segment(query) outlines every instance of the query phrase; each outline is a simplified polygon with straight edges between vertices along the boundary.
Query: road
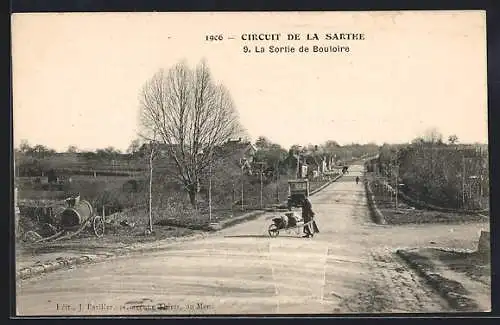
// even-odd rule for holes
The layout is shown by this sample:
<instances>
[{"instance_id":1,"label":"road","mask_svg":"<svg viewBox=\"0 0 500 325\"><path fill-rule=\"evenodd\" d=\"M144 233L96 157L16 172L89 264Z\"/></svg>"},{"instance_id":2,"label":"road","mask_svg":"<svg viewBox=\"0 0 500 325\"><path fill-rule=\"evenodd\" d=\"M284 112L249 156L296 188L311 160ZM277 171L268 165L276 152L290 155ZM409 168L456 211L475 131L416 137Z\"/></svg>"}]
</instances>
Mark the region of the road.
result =
<instances>
[{"instance_id":1,"label":"road","mask_svg":"<svg viewBox=\"0 0 500 325\"><path fill-rule=\"evenodd\" d=\"M354 183L354 177L362 175L363 165L353 165L348 175L311 197L320 231L314 238L302 238L294 233L282 233L276 238L267 237L267 228L275 214L267 214L255 220L226 229L211 237L205 239L177 244L164 251L131 255L96 264L81 266L71 270L49 273L41 278L24 281L18 284L17 307L18 315L159 314L295 314L344 313L445 312L450 310L446 303L400 260L392 253L398 248L425 246L447 246L473 249L480 230L488 226L483 224L453 225L417 225L401 226L375 225L370 221L363 184Z\"/></svg>"}]
</instances>

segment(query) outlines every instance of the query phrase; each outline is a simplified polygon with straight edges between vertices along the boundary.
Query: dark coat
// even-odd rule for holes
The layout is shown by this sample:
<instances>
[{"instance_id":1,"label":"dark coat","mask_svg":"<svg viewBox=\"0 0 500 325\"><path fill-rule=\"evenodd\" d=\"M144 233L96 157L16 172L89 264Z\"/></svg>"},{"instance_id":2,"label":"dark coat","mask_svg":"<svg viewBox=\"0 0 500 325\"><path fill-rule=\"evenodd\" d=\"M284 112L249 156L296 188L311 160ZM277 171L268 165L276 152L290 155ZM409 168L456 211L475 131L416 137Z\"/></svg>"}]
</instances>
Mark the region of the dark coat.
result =
<instances>
[{"instance_id":1,"label":"dark coat","mask_svg":"<svg viewBox=\"0 0 500 325\"><path fill-rule=\"evenodd\" d=\"M309 221L313 220L315 214L312 209L312 205L309 199L305 199L303 203L302 210L302 217L305 223L309 222ZM314 220L312 226L313 233L314 232L318 234L319 230ZM307 232L305 228L304 230L306 232Z\"/></svg>"},{"instance_id":2,"label":"dark coat","mask_svg":"<svg viewBox=\"0 0 500 325\"><path fill-rule=\"evenodd\" d=\"M302 217L305 223L311 221L314 216L314 212L312 210L312 205L309 199L305 199L302 206Z\"/></svg>"}]
</instances>

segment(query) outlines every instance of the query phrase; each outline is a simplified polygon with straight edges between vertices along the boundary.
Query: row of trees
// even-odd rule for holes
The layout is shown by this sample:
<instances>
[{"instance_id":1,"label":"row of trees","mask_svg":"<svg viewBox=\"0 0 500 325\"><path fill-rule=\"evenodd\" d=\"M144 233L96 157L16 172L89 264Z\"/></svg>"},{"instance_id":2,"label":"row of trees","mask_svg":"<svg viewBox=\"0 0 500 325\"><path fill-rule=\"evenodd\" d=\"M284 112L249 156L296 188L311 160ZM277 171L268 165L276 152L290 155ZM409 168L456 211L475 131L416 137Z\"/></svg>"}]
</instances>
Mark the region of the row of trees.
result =
<instances>
[{"instance_id":1,"label":"row of trees","mask_svg":"<svg viewBox=\"0 0 500 325\"><path fill-rule=\"evenodd\" d=\"M205 61L201 61L193 70L183 61L167 70L161 69L145 82L140 92L139 119L140 128L139 139L133 141L128 150L128 154L124 154L112 147L97 150L93 152L82 152L73 145L66 151L89 161L107 161L116 159L141 161L143 166L152 162L160 149L162 153L169 162L168 167L163 169L170 179L182 184L182 189L188 194L191 205L196 206L196 197L200 190L200 182L210 174L209 169L218 165L223 166L224 157L216 154L217 150L230 139L238 138L247 139L247 134L240 122L234 102L227 88L214 80ZM347 160L353 157L376 152L379 148L374 144L341 146L333 140L317 145L293 146L288 150L264 137L259 137L255 144L257 148L254 160L274 177L288 173L297 165L297 154L306 155L318 162L325 158L339 160ZM55 154L54 150L39 145L32 147L24 141L18 151L31 158L34 165Z\"/></svg>"},{"instance_id":2,"label":"row of trees","mask_svg":"<svg viewBox=\"0 0 500 325\"><path fill-rule=\"evenodd\" d=\"M236 108L228 90L222 85L215 82L206 64L203 60L192 70L183 61L168 70L161 69L146 82L140 93L140 137L147 143L155 143L163 145L168 157L174 164L172 176L183 184L192 204L195 205L201 177L207 174L207 168L215 165L220 158L213 153L230 139L248 137L239 120ZM287 173L289 165L296 164L295 154L301 153L318 158L326 156L347 160L354 156L360 156L368 152L375 153L379 148L374 144L363 146L354 144L346 147L330 141L322 145L294 146L288 151L264 137L259 137L256 142L257 152L253 160L265 165L266 170L281 171L277 174ZM132 146L137 149L138 143Z\"/></svg>"},{"instance_id":3,"label":"row of trees","mask_svg":"<svg viewBox=\"0 0 500 325\"><path fill-rule=\"evenodd\" d=\"M485 145L459 145L457 135L448 136L448 143L443 142L443 136L435 129L430 129L422 136L417 138L408 145L394 145L384 144L381 148L379 158L380 171L390 179L395 186L396 179L402 191L414 198L440 207L472 209L484 208L488 205L489 187L488 153Z\"/></svg>"},{"instance_id":4,"label":"row of trees","mask_svg":"<svg viewBox=\"0 0 500 325\"><path fill-rule=\"evenodd\" d=\"M94 151L83 151L79 149L75 145L70 145L65 152L71 154L78 154L82 157L90 159L115 159L123 155L121 151L111 146L107 147L103 149L97 149ZM35 158L44 158L51 157L57 154L57 151L44 145L38 144L34 145L30 145L27 140L22 140L19 146L14 152L19 155L29 156Z\"/></svg>"}]
</instances>

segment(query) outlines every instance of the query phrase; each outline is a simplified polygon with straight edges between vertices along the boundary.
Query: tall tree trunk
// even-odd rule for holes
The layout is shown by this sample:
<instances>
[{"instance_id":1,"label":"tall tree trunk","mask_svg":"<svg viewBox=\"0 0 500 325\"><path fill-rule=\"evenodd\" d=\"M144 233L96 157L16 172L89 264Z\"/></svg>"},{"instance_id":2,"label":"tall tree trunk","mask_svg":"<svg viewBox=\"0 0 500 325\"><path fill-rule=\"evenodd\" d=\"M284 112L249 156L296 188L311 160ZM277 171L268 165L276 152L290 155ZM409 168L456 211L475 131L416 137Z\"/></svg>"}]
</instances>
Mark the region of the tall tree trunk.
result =
<instances>
[{"instance_id":1,"label":"tall tree trunk","mask_svg":"<svg viewBox=\"0 0 500 325\"><path fill-rule=\"evenodd\" d=\"M194 209L197 209L196 198L196 196L197 192L195 187L193 186L194 187L190 187L188 190L189 199L191 204Z\"/></svg>"}]
</instances>

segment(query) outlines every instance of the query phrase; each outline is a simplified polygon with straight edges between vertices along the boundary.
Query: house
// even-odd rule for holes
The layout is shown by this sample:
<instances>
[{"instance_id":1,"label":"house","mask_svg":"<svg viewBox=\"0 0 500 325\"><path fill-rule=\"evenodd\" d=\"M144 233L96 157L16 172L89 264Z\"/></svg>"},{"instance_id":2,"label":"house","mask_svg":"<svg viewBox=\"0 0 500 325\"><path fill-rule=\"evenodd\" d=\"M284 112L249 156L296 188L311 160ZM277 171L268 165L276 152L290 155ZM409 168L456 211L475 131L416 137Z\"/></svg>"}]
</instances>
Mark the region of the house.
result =
<instances>
[{"instance_id":1,"label":"house","mask_svg":"<svg viewBox=\"0 0 500 325\"><path fill-rule=\"evenodd\" d=\"M252 142L244 141L240 138L236 140L229 140L222 145L217 147L217 150L219 154L231 155L232 156L239 161L241 158L251 163L253 162L253 158L257 150L251 143Z\"/></svg>"},{"instance_id":2,"label":"house","mask_svg":"<svg viewBox=\"0 0 500 325\"><path fill-rule=\"evenodd\" d=\"M320 157L316 157L311 155L306 155L302 158L306 166L307 164L307 176L310 177L318 177L321 173L322 163L320 159Z\"/></svg>"},{"instance_id":3,"label":"house","mask_svg":"<svg viewBox=\"0 0 500 325\"><path fill-rule=\"evenodd\" d=\"M215 162L222 163L223 161L228 162L232 165L242 168L251 174L251 169L256 148L249 142L243 141L241 138L236 140L229 140L224 143L213 148L213 154ZM179 144L159 144L157 148L162 161L163 162L156 165L160 168L174 170L177 168L173 160L169 159L172 151L176 152L177 154L181 154L181 148ZM146 144L140 149L146 152L149 151L149 145ZM185 155L189 156L189 150Z\"/></svg>"}]
</instances>

